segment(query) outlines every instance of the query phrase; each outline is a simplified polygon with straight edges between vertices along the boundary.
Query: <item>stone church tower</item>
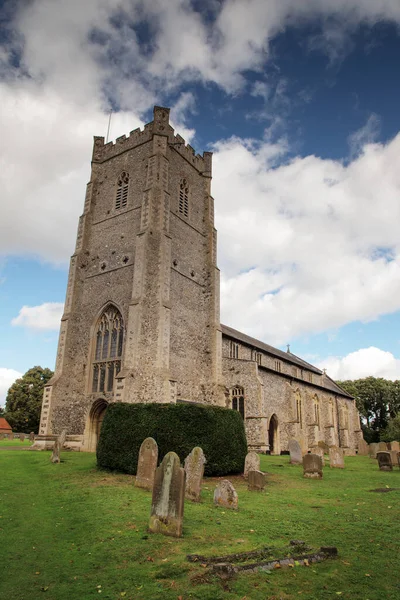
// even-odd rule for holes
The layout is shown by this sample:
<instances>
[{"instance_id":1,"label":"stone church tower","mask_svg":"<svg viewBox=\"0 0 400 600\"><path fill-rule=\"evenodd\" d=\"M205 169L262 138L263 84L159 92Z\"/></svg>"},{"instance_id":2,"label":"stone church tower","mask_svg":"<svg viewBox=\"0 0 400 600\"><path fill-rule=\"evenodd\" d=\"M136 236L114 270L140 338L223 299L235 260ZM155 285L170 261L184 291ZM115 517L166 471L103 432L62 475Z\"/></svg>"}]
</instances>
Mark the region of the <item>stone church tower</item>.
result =
<instances>
[{"instance_id":1,"label":"stone church tower","mask_svg":"<svg viewBox=\"0 0 400 600\"><path fill-rule=\"evenodd\" d=\"M55 435L66 429L72 446L94 451L105 408L111 402L165 402L190 401L226 406L221 370L222 333L219 318L219 273L216 263L216 231L214 227L213 199L210 194L212 154L206 152L200 157L169 125L169 108L154 107L154 121L107 145L102 137L94 137L91 177L87 187L83 213L80 217L75 251L71 258L64 313L61 324L55 374L45 389L37 447L48 447Z\"/></svg>"}]
</instances>

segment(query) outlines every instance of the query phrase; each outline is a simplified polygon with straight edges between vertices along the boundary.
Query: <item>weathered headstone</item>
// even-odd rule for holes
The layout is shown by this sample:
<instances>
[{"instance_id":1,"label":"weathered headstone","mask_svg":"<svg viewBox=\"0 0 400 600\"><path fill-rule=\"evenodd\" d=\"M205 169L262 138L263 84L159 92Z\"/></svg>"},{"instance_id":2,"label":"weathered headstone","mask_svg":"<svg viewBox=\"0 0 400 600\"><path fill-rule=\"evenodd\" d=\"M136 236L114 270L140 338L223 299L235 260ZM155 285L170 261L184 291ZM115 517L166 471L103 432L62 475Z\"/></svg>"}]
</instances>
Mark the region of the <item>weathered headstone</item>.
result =
<instances>
[{"instance_id":1,"label":"weathered headstone","mask_svg":"<svg viewBox=\"0 0 400 600\"><path fill-rule=\"evenodd\" d=\"M371 458L376 458L376 455L379 450L379 444L377 443L370 443L369 446L369 454Z\"/></svg>"},{"instance_id":2,"label":"weathered headstone","mask_svg":"<svg viewBox=\"0 0 400 600\"><path fill-rule=\"evenodd\" d=\"M303 476L307 478L321 479L323 475L322 468L322 462L321 457L315 454L308 454L303 457Z\"/></svg>"},{"instance_id":3,"label":"weathered headstone","mask_svg":"<svg viewBox=\"0 0 400 600\"><path fill-rule=\"evenodd\" d=\"M25 434L22 434L22 432L19 436L19 440L22 442L26 441L25 440Z\"/></svg>"},{"instance_id":4,"label":"weathered headstone","mask_svg":"<svg viewBox=\"0 0 400 600\"><path fill-rule=\"evenodd\" d=\"M380 452L384 452L388 451L388 447L386 443L384 442L379 442L378 447L379 445L379 450Z\"/></svg>"},{"instance_id":5,"label":"weathered headstone","mask_svg":"<svg viewBox=\"0 0 400 600\"><path fill-rule=\"evenodd\" d=\"M264 473L258 470L249 471L248 476L248 491L263 491L265 487L266 483L266 477Z\"/></svg>"},{"instance_id":6,"label":"weathered headstone","mask_svg":"<svg viewBox=\"0 0 400 600\"><path fill-rule=\"evenodd\" d=\"M260 469L260 460L259 456L256 452L252 451L247 454L245 459L244 474L244 478L247 479L249 471L256 471Z\"/></svg>"},{"instance_id":7,"label":"weathered headstone","mask_svg":"<svg viewBox=\"0 0 400 600\"><path fill-rule=\"evenodd\" d=\"M302 464L303 456L303 454L300 445L298 441L294 439L290 439L288 444L290 455L290 464Z\"/></svg>"},{"instance_id":8,"label":"weathered headstone","mask_svg":"<svg viewBox=\"0 0 400 600\"><path fill-rule=\"evenodd\" d=\"M180 465L180 461L178 455L174 452L169 452L163 459L160 465L156 470L153 487L151 512L149 526L149 531L155 533L161 533L169 536L178 537L182 536L184 506L185 482L185 471Z\"/></svg>"},{"instance_id":9,"label":"weathered headstone","mask_svg":"<svg viewBox=\"0 0 400 600\"><path fill-rule=\"evenodd\" d=\"M393 470L391 457L390 452L384 451L380 451L377 453L377 457L379 468L380 470L385 471L391 471Z\"/></svg>"},{"instance_id":10,"label":"weathered headstone","mask_svg":"<svg viewBox=\"0 0 400 600\"><path fill-rule=\"evenodd\" d=\"M66 430L63 430L61 434L57 436L55 441L54 442L53 451L51 457L51 462L56 464L61 462L60 457L61 451L64 445L66 438Z\"/></svg>"},{"instance_id":11,"label":"weathered headstone","mask_svg":"<svg viewBox=\"0 0 400 600\"><path fill-rule=\"evenodd\" d=\"M317 446L312 448L312 453L317 455L321 457L322 464L323 468L325 464L324 454L324 450L321 446Z\"/></svg>"},{"instance_id":12,"label":"weathered headstone","mask_svg":"<svg viewBox=\"0 0 400 600\"><path fill-rule=\"evenodd\" d=\"M369 452L369 448L368 445L364 439L360 439L358 443L358 455L360 455L367 456Z\"/></svg>"},{"instance_id":13,"label":"weathered headstone","mask_svg":"<svg viewBox=\"0 0 400 600\"><path fill-rule=\"evenodd\" d=\"M329 452L329 445L325 443L327 442L321 441L319 441L317 445L324 450L324 454L328 454Z\"/></svg>"},{"instance_id":14,"label":"weathered headstone","mask_svg":"<svg viewBox=\"0 0 400 600\"><path fill-rule=\"evenodd\" d=\"M336 446L331 446L329 449L329 454L330 468L341 468L343 469L345 467L344 460L343 450L340 448Z\"/></svg>"},{"instance_id":15,"label":"weathered headstone","mask_svg":"<svg viewBox=\"0 0 400 600\"><path fill-rule=\"evenodd\" d=\"M391 450L390 453L392 465L394 467L399 465L398 460L398 455L399 453L395 450Z\"/></svg>"},{"instance_id":16,"label":"weathered headstone","mask_svg":"<svg viewBox=\"0 0 400 600\"><path fill-rule=\"evenodd\" d=\"M157 467L158 453L158 447L156 442L153 438L149 437L142 442L139 452L137 471L135 482L135 486L151 491L153 488L155 472Z\"/></svg>"},{"instance_id":17,"label":"weathered headstone","mask_svg":"<svg viewBox=\"0 0 400 600\"><path fill-rule=\"evenodd\" d=\"M225 479L220 482L217 486L214 492L214 504L230 509L237 510L238 506L238 497L237 493L235 489L230 481Z\"/></svg>"},{"instance_id":18,"label":"weathered headstone","mask_svg":"<svg viewBox=\"0 0 400 600\"><path fill-rule=\"evenodd\" d=\"M203 450L199 447L195 447L186 458L184 464L186 475L185 497L193 501L198 502L200 501L201 491L201 485L204 473L204 467L206 460Z\"/></svg>"},{"instance_id":19,"label":"weathered headstone","mask_svg":"<svg viewBox=\"0 0 400 600\"><path fill-rule=\"evenodd\" d=\"M394 451L400 452L400 446L398 441L391 441L393 442L389 442L388 445L389 450Z\"/></svg>"},{"instance_id":20,"label":"weathered headstone","mask_svg":"<svg viewBox=\"0 0 400 600\"><path fill-rule=\"evenodd\" d=\"M2 433L0 433L0 440L4 439L4 434Z\"/></svg>"},{"instance_id":21,"label":"weathered headstone","mask_svg":"<svg viewBox=\"0 0 400 600\"><path fill-rule=\"evenodd\" d=\"M32 442L35 440L35 436L34 432L31 432L29 435L29 441Z\"/></svg>"}]
</instances>

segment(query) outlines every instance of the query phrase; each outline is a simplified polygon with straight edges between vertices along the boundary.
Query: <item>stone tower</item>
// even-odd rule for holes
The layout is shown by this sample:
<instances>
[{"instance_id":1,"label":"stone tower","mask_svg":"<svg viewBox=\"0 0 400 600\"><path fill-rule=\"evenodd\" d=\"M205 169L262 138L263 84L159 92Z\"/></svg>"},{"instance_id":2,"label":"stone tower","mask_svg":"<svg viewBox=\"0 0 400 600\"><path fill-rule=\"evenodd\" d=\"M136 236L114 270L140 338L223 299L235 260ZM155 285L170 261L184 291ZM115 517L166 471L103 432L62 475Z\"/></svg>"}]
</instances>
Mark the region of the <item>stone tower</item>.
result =
<instances>
[{"instance_id":1,"label":"stone tower","mask_svg":"<svg viewBox=\"0 0 400 600\"><path fill-rule=\"evenodd\" d=\"M71 258L65 307L61 323L55 375L45 388L37 447L46 447L62 429L67 429L71 445L87 450L95 449L102 418L109 402L166 402L189 401L226 406L221 371L221 329L219 319L219 271L216 265L216 231L214 227L213 199L210 194L212 154L206 152L200 157L169 125L169 109L155 106L153 122L112 143L104 144L104 137L94 137L91 177L87 187L84 210L79 222L75 252Z\"/></svg>"}]
</instances>

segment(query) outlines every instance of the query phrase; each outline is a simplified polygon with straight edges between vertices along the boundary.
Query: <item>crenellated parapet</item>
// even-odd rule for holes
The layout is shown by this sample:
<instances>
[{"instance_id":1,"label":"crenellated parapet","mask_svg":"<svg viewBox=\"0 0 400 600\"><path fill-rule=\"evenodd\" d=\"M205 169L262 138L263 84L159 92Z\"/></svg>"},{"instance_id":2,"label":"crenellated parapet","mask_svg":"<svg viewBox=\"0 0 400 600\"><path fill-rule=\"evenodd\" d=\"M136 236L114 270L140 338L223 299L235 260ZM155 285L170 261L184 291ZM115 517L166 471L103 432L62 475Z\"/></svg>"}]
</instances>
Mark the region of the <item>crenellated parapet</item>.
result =
<instances>
[{"instance_id":1,"label":"crenellated parapet","mask_svg":"<svg viewBox=\"0 0 400 600\"><path fill-rule=\"evenodd\" d=\"M211 177L212 169L212 152L204 152L202 156L196 153L194 148L190 144L186 144L185 140L179 134L175 135L174 130L169 123L169 109L162 107L154 107L154 120L144 126L143 130L138 128L130 132L129 136L123 135L119 137L113 142L104 143L105 141L103 136L95 136L94 139L92 161L96 163L101 163L150 141L154 135L163 135L168 137L168 145L172 148L202 174L207 177Z\"/></svg>"}]
</instances>

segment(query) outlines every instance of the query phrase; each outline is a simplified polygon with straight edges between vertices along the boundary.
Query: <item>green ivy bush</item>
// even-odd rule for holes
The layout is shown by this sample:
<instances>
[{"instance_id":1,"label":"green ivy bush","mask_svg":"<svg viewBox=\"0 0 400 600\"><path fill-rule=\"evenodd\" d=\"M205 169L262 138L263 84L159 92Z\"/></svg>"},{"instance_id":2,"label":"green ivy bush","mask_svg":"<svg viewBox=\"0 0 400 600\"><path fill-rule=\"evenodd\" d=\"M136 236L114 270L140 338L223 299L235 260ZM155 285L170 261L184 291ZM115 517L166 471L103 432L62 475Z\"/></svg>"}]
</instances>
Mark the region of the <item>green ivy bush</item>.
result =
<instances>
[{"instance_id":1,"label":"green ivy bush","mask_svg":"<svg viewBox=\"0 0 400 600\"><path fill-rule=\"evenodd\" d=\"M99 467L136 474L139 450L144 438L153 437L157 441L159 464L167 452L175 451L182 462L195 446L201 446L206 457L205 475L218 476L243 472L247 446L243 420L238 412L230 409L190 404L141 404L113 403L108 408L102 426L97 449L97 463Z\"/></svg>"}]
</instances>

